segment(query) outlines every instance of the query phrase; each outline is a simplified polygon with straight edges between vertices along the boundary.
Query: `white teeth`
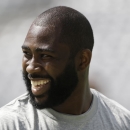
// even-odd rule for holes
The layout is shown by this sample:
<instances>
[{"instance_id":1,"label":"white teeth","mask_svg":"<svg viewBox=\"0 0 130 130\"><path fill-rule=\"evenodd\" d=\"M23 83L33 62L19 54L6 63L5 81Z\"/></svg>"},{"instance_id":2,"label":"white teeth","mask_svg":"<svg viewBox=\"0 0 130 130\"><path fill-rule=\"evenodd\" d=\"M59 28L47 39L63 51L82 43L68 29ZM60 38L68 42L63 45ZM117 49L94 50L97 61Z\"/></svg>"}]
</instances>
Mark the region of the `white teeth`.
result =
<instances>
[{"instance_id":1,"label":"white teeth","mask_svg":"<svg viewBox=\"0 0 130 130\"><path fill-rule=\"evenodd\" d=\"M37 82L34 82L34 86L37 86Z\"/></svg>"},{"instance_id":2,"label":"white teeth","mask_svg":"<svg viewBox=\"0 0 130 130\"><path fill-rule=\"evenodd\" d=\"M31 84L33 84L32 81L31 79Z\"/></svg>"},{"instance_id":3,"label":"white teeth","mask_svg":"<svg viewBox=\"0 0 130 130\"><path fill-rule=\"evenodd\" d=\"M40 84L42 84L42 80L41 79Z\"/></svg>"},{"instance_id":4,"label":"white teeth","mask_svg":"<svg viewBox=\"0 0 130 130\"><path fill-rule=\"evenodd\" d=\"M33 86L35 86L47 84L50 80L46 80L48 79L44 80L34 81L31 80L32 87Z\"/></svg>"},{"instance_id":5,"label":"white teeth","mask_svg":"<svg viewBox=\"0 0 130 130\"><path fill-rule=\"evenodd\" d=\"M40 85L41 84L39 80L37 84Z\"/></svg>"},{"instance_id":6,"label":"white teeth","mask_svg":"<svg viewBox=\"0 0 130 130\"><path fill-rule=\"evenodd\" d=\"M49 81L48 79L47 84Z\"/></svg>"}]
</instances>

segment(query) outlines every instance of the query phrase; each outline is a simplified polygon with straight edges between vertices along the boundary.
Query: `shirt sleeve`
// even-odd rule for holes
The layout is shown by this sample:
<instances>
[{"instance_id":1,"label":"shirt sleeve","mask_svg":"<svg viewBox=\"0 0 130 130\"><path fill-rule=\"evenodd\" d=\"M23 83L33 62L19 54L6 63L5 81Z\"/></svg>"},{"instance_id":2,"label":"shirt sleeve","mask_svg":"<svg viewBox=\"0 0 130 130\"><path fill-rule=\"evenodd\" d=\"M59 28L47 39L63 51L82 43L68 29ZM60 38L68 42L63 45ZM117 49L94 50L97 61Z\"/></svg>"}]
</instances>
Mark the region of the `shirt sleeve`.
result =
<instances>
[{"instance_id":1,"label":"shirt sleeve","mask_svg":"<svg viewBox=\"0 0 130 130\"><path fill-rule=\"evenodd\" d=\"M0 110L0 130L25 130L24 122L22 121L20 116L18 116L20 115L15 112L11 112L6 110Z\"/></svg>"}]
</instances>

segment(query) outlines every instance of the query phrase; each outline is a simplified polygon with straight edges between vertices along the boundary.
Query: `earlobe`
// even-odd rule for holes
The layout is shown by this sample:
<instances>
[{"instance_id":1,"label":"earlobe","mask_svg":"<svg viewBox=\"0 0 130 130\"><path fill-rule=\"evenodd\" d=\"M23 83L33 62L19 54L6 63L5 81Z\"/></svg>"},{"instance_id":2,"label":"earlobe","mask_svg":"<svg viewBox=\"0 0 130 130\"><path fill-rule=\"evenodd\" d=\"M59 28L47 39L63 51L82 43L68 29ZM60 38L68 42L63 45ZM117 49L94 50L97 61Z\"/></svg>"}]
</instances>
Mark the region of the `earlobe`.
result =
<instances>
[{"instance_id":1,"label":"earlobe","mask_svg":"<svg viewBox=\"0 0 130 130\"><path fill-rule=\"evenodd\" d=\"M81 51L80 56L80 61L78 69L79 68L78 70L82 70L86 69L89 65L91 60L92 53L89 49L85 49Z\"/></svg>"}]
</instances>

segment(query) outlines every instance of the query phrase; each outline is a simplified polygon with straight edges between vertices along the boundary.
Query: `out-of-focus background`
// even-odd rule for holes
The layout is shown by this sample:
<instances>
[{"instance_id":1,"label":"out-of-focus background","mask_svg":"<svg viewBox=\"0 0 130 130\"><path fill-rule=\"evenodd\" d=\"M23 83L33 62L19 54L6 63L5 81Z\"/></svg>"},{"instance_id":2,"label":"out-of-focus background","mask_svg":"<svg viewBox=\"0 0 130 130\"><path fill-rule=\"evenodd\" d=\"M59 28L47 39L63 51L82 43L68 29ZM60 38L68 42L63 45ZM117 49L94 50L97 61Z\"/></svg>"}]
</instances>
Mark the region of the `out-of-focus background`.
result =
<instances>
[{"instance_id":1,"label":"out-of-focus background","mask_svg":"<svg viewBox=\"0 0 130 130\"><path fill-rule=\"evenodd\" d=\"M22 94L26 91L25 86L23 82L21 74L22 68L21 63L22 55L21 46L23 43L28 30L33 20L41 13L47 9L55 6L62 5L71 7L79 11L85 15L91 23L94 33L95 43L92 60L90 68L90 86L95 88L110 98L115 100L121 104L125 107L130 110L130 56L130 0L84 0L80 1L70 0L12 0L1 0L0 3L0 107L4 105L13 99Z\"/></svg>"}]
</instances>

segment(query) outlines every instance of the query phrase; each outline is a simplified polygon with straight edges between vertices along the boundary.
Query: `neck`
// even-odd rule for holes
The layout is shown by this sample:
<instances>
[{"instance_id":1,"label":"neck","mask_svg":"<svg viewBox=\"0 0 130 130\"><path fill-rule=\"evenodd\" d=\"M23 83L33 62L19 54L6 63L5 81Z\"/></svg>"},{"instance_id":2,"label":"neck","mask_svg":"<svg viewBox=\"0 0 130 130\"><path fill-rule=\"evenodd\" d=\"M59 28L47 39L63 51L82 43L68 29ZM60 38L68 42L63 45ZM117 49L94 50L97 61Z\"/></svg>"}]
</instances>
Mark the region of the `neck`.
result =
<instances>
[{"instance_id":1,"label":"neck","mask_svg":"<svg viewBox=\"0 0 130 130\"><path fill-rule=\"evenodd\" d=\"M77 86L75 90L71 95L65 102L60 105L53 108L54 110L59 112L62 113L74 115L79 115L84 113L90 108L92 100L92 94L89 87L87 86L89 85L85 85L85 87L81 88L83 87Z\"/></svg>"}]
</instances>

